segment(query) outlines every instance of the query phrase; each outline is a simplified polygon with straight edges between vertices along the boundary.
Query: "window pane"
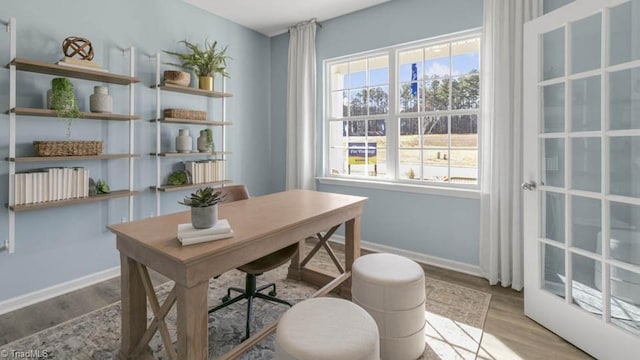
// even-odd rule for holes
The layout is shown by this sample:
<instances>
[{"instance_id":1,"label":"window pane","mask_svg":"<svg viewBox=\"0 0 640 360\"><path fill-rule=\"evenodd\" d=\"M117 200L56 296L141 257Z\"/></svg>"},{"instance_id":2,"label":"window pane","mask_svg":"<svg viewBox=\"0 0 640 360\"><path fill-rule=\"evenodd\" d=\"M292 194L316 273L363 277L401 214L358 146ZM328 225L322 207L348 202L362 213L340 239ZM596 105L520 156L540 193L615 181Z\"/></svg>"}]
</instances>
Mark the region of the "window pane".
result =
<instances>
[{"instance_id":1,"label":"window pane","mask_svg":"<svg viewBox=\"0 0 640 360\"><path fill-rule=\"evenodd\" d=\"M348 125L347 127L348 121L331 121L329 128L329 145L332 147L340 146L338 147L347 147L347 131Z\"/></svg>"},{"instance_id":2,"label":"window pane","mask_svg":"<svg viewBox=\"0 0 640 360\"><path fill-rule=\"evenodd\" d=\"M416 148L420 147L419 136L419 118L401 118L400 121L399 131L400 133L400 148Z\"/></svg>"},{"instance_id":3,"label":"window pane","mask_svg":"<svg viewBox=\"0 0 640 360\"><path fill-rule=\"evenodd\" d=\"M571 176L573 189L597 192L601 191L601 137L587 137L585 138L575 138L571 139L573 156L572 163L572 172Z\"/></svg>"},{"instance_id":4,"label":"window pane","mask_svg":"<svg viewBox=\"0 0 640 360\"><path fill-rule=\"evenodd\" d=\"M571 72L574 74L600 68L601 64L601 13L589 17L578 21L572 24L570 33L571 35Z\"/></svg>"},{"instance_id":5,"label":"window pane","mask_svg":"<svg viewBox=\"0 0 640 360\"><path fill-rule=\"evenodd\" d=\"M602 216L602 204L601 200L577 196L571 196L571 213L572 219L571 223L572 229L572 246L598 254L602 254L602 238L601 240L602 228L601 224Z\"/></svg>"},{"instance_id":6,"label":"window pane","mask_svg":"<svg viewBox=\"0 0 640 360\"><path fill-rule=\"evenodd\" d=\"M540 209L541 229L541 236L544 238L564 243L565 239L565 198L564 194L542 191L541 194L542 205Z\"/></svg>"},{"instance_id":7,"label":"window pane","mask_svg":"<svg viewBox=\"0 0 640 360\"><path fill-rule=\"evenodd\" d=\"M423 151L423 180L438 182L442 182L446 181L448 175L449 153L447 149L431 149Z\"/></svg>"},{"instance_id":8,"label":"window pane","mask_svg":"<svg viewBox=\"0 0 640 360\"><path fill-rule=\"evenodd\" d=\"M640 198L640 136L618 136L610 138L609 168L610 186L609 192L612 194Z\"/></svg>"},{"instance_id":9,"label":"window pane","mask_svg":"<svg viewBox=\"0 0 640 360\"><path fill-rule=\"evenodd\" d=\"M474 149L472 150L452 148L450 152L450 174L451 176L450 181L453 183L474 183L477 181L478 151Z\"/></svg>"},{"instance_id":10,"label":"window pane","mask_svg":"<svg viewBox=\"0 0 640 360\"><path fill-rule=\"evenodd\" d=\"M330 102L331 106L331 110L330 112L332 118L340 118L344 116L348 116L348 95L347 91L336 91L331 93L331 98Z\"/></svg>"},{"instance_id":11,"label":"window pane","mask_svg":"<svg viewBox=\"0 0 640 360\"><path fill-rule=\"evenodd\" d=\"M636 115L640 112L640 68L633 68L633 69L611 72L609 84L610 88L609 96L610 106L610 129L614 130L631 129L640 129L640 117Z\"/></svg>"},{"instance_id":12,"label":"window pane","mask_svg":"<svg viewBox=\"0 0 640 360\"><path fill-rule=\"evenodd\" d=\"M541 139L541 147L542 153L540 158L541 166L542 181L543 185L558 187L564 187L564 166L565 150L564 139Z\"/></svg>"},{"instance_id":13,"label":"window pane","mask_svg":"<svg viewBox=\"0 0 640 360\"><path fill-rule=\"evenodd\" d=\"M369 113L370 115L383 114L388 113L388 85L383 87L377 87L368 89Z\"/></svg>"},{"instance_id":14,"label":"window pane","mask_svg":"<svg viewBox=\"0 0 640 360\"><path fill-rule=\"evenodd\" d=\"M640 232L638 231L640 223L640 206L615 202L610 202L611 223L610 224L610 241L609 246L611 258L627 263L636 265L640 265Z\"/></svg>"},{"instance_id":15,"label":"window pane","mask_svg":"<svg viewBox=\"0 0 640 360\"><path fill-rule=\"evenodd\" d=\"M425 48L425 79L436 79L449 77L451 73L449 55L449 44L444 44Z\"/></svg>"},{"instance_id":16,"label":"window pane","mask_svg":"<svg viewBox=\"0 0 640 360\"><path fill-rule=\"evenodd\" d=\"M331 79L331 90L339 90L347 88L348 82L348 63L343 63L339 64L332 65L330 69Z\"/></svg>"},{"instance_id":17,"label":"window pane","mask_svg":"<svg viewBox=\"0 0 640 360\"><path fill-rule=\"evenodd\" d=\"M480 65L480 60L479 56L480 48L480 39L470 39L452 43L451 49L452 55L452 76L455 76L467 74L479 73Z\"/></svg>"},{"instance_id":18,"label":"window pane","mask_svg":"<svg viewBox=\"0 0 640 360\"><path fill-rule=\"evenodd\" d=\"M399 101L399 106L400 112L418 112L418 85L417 81L412 83L404 83L400 84Z\"/></svg>"},{"instance_id":19,"label":"window pane","mask_svg":"<svg viewBox=\"0 0 640 360\"><path fill-rule=\"evenodd\" d=\"M448 149L449 144L448 131L448 120L447 116L442 116L438 117L434 116L429 116L424 118L422 122L423 130L422 132L423 136L423 147L440 148Z\"/></svg>"},{"instance_id":20,"label":"window pane","mask_svg":"<svg viewBox=\"0 0 640 360\"><path fill-rule=\"evenodd\" d=\"M452 109L465 109L478 108L480 99L479 96L479 75L472 75L465 77L454 79L452 83L452 103L451 105Z\"/></svg>"},{"instance_id":21,"label":"window pane","mask_svg":"<svg viewBox=\"0 0 640 360\"><path fill-rule=\"evenodd\" d=\"M564 67L565 59L564 55L565 39L565 28L560 28L543 35L543 69L542 80L546 80L556 78L564 75L565 71Z\"/></svg>"},{"instance_id":22,"label":"window pane","mask_svg":"<svg viewBox=\"0 0 640 360\"><path fill-rule=\"evenodd\" d=\"M350 175L365 176L377 176L378 153L379 153L376 143L366 142L357 142L350 139L348 151L348 172ZM386 154L382 157L386 160Z\"/></svg>"},{"instance_id":23,"label":"window pane","mask_svg":"<svg viewBox=\"0 0 640 360\"><path fill-rule=\"evenodd\" d=\"M573 131L591 131L600 130L601 124L601 79L599 75L587 78L572 81L572 113L571 126Z\"/></svg>"},{"instance_id":24,"label":"window pane","mask_svg":"<svg viewBox=\"0 0 640 360\"><path fill-rule=\"evenodd\" d=\"M367 115L367 91L364 89L357 89L349 91L349 98L350 116L356 116Z\"/></svg>"},{"instance_id":25,"label":"window pane","mask_svg":"<svg viewBox=\"0 0 640 360\"><path fill-rule=\"evenodd\" d=\"M329 152L329 173L333 175L346 174L347 172L347 149L343 148L331 148Z\"/></svg>"},{"instance_id":26,"label":"window pane","mask_svg":"<svg viewBox=\"0 0 640 360\"><path fill-rule=\"evenodd\" d=\"M399 167L399 178L404 179L414 179L418 180L420 176L420 165L421 161L420 156L421 150L400 150L399 153L400 166Z\"/></svg>"},{"instance_id":27,"label":"window pane","mask_svg":"<svg viewBox=\"0 0 640 360\"><path fill-rule=\"evenodd\" d=\"M425 82L424 89L423 94L424 92L423 111L447 110L449 106L449 87L450 79L443 79L441 80L432 80Z\"/></svg>"},{"instance_id":28,"label":"window pane","mask_svg":"<svg viewBox=\"0 0 640 360\"><path fill-rule=\"evenodd\" d=\"M415 49L417 50L405 51L399 53L399 81L404 82L417 81L422 78L423 70L422 71L423 55L423 49Z\"/></svg>"},{"instance_id":29,"label":"window pane","mask_svg":"<svg viewBox=\"0 0 640 360\"><path fill-rule=\"evenodd\" d=\"M611 266L610 277L610 289L611 323L625 330L640 336L640 284L640 273L632 272L616 266Z\"/></svg>"},{"instance_id":30,"label":"window pane","mask_svg":"<svg viewBox=\"0 0 640 360\"><path fill-rule=\"evenodd\" d=\"M347 126L345 130L345 136L349 136L349 142L353 141L364 142L365 140L365 120L357 120L355 121L347 121L345 122Z\"/></svg>"},{"instance_id":31,"label":"window pane","mask_svg":"<svg viewBox=\"0 0 640 360\"><path fill-rule=\"evenodd\" d=\"M611 8L610 12L609 27L609 58L610 65L614 65L634 60L640 59L640 44L637 40L637 31L639 20L637 16L639 5L638 0L627 2L615 7Z\"/></svg>"},{"instance_id":32,"label":"window pane","mask_svg":"<svg viewBox=\"0 0 640 360\"><path fill-rule=\"evenodd\" d=\"M357 61L349 62L350 68L350 89L357 88L366 86L366 60L361 60Z\"/></svg>"},{"instance_id":33,"label":"window pane","mask_svg":"<svg viewBox=\"0 0 640 360\"><path fill-rule=\"evenodd\" d=\"M478 138L477 134L478 128L478 122L477 115L457 115L451 117L451 147L468 148L477 148L478 144Z\"/></svg>"},{"instance_id":34,"label":"window pane","mask_svg":"<svg viewBox=\"0 0 640 360\"><path fill-rule=\"evenodd\" d=\"M565 112L565 87L564 82L560 84L550 85L543 87L543 132L547 133L558 132L563 132L565 128L564 118Z\"/></svg>"},{"instance_id":35,"label":"window pane","mask_svg":"<svg viewBox=\"0 0 640 360\"><path fill-rule=\"evenodd\" d=\"M369 86L386 85L389 83L389 73L388 56L380 56L382 57L371 58L368 60L369 70Z\"/></svg>"}]
</instances>

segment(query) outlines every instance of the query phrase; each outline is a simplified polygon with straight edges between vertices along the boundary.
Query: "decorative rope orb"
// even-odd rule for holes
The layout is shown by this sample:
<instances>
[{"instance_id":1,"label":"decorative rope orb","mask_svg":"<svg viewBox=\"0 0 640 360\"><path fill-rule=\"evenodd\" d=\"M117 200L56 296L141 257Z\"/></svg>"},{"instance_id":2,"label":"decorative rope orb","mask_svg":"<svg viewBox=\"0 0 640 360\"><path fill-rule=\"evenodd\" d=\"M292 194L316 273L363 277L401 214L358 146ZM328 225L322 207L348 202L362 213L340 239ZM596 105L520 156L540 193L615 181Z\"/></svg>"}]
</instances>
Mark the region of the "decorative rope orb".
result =
<instances>
[{"instance_id":1,"label":"decorative rope orb","mask_svg":"<svg viewBox=\"0 0 640 360\"><path fill-rule=\"evenodd\" d=\"M63 51L66 56L71 58L77 55L83 60L92 60L94 56L93 46L89 40L85 38L73 36L65 39L62 44Z\"/></svg>"}]
</instances>

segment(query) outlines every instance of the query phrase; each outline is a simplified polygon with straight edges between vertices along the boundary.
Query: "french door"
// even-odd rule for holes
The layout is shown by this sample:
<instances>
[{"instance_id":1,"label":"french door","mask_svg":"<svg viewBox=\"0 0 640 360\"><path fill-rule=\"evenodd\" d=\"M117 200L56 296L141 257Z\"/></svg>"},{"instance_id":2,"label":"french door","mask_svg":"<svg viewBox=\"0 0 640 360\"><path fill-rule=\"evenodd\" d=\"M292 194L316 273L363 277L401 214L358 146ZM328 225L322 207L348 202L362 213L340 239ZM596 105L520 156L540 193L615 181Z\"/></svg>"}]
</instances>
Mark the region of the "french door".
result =
<instances>
[{"instance_id":1,"label":"french door","mask_svg":"<svg viewBox=\"0 0 640 360\"><path fill-rule=\"evenodd\" d=\"M525 314L595 357L602 359L621 359L640 358L640 0L577 0L572 3L526 24L524 35L524 112L524 157Z\"/></svg>"}]
</instances>

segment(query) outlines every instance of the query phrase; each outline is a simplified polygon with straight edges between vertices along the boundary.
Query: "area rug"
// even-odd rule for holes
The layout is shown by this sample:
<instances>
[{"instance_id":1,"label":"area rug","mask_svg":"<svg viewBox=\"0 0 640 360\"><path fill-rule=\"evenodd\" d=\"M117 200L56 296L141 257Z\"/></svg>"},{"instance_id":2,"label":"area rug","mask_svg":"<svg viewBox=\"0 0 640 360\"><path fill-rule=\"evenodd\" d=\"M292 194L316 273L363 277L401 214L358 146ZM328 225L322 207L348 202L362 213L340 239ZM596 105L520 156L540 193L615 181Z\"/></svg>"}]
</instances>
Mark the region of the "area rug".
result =
<instances>
[{"instance_id":1,"label":"area rug","mask_svg":"<svg viewBox=\"0 0 640 360\"><path fill-rule=\"evenodd\" d=\"M425 335L426 348L421 359L474 359L479 348L484 322L488 309L491 295L480 291L426 277L427 298L425 311L427 320ZM77 318L0 347L0 354L9 351L39 351L41 355L46 350L47 359L112 359L119 348L120 324L120 301ZM209 359L213 359L238 345L244 334L246 302L242 301L209 316ZM278 289L278 297L295 302L303 300L312 294L316 289L308 284L286 279L287 269L286 265L258 277L259 285L268 282L276 282ZM209 306L218 305L228 286L244 287L244 274L234 269L209 282ZM254 302L254 314L252 324L252 334L276 320L289 307L258 300ZM243 355L242 359L273 359L273 334ZM150 343L155 359L166 359L160 337L157 333ZM320 254L310 265L326 268L333 266L327 255ZM174 342L176 313L174 307L167 316L167 325ZM161 303L168 294L174 284L166 283L156 287ZM152 313L148 308L149 321Z\"/></svg>"}]
</instances>

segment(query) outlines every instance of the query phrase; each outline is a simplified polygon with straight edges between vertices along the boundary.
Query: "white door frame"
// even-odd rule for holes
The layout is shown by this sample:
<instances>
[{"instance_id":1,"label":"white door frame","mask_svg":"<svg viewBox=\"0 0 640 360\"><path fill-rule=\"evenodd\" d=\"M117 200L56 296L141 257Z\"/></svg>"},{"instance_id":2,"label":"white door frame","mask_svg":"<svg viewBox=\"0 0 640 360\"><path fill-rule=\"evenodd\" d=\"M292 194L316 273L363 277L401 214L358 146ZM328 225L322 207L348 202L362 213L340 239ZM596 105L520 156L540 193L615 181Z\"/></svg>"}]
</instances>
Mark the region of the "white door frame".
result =
<instances>
[{"instance_id":1,"label":"white door frame","mask_svg":"<svg viewBox=\"0 0 640 360\"><path fill-rule=\"evenodd\" d=\"M602 281L603 316L599 317L589 314L572 304L571 296L563 299L542 289L541 278L541 264L539 235L540 193L536 191L527 191L523 194L524 220L525 315L526 315L597 358L606 359L626 359L637 355L640 350L640 338L611 324L608 311L609 295L608 281ZM541 35L560 27L567 26L565 41L565 72L568 73L571 56L568 38L570 38L568 23L594 15L607 8L627 2L627 0L577 0L565 6L525 24L524 37L524 140L523 177L524 181L540 182L538 138L542 103L538 77L542 67ZM607 19L608 9L603 13L601 59L606 69L608 53L607 43L608 29ZM608 82L604 76L601 85L602 103L607 104ZM608 241L603 241L609 230L603 228L602 257L606 259L608 255ZM608 110L606 106L601 106L601 113L604 125ZM564 244L565 254L569 254L570 239L566 238ZM609 277L608 266L603 266L603 280ZM608 158L603 156L602 161L604 165L601 169L608 169ZM571 165L565 160L565 177L571 169ZM567 115L569 106L565 106L565 124L570 120ZM570 145L565 135L565 155ZM565 225L569 219L566 203L565 208ZM602 140L602 146L608 147L605 136ZM565 269L569 269L571 261L565 261ZM608 176L608 172L603 171L603 179ZM608 182L603 181L601 186L605 187ZM570 99L566 97L565 104L569 103ZM607 130L603 126L602 135ZM567 81L566 88L571 84Z\"/></svg>"}]
</instances>

